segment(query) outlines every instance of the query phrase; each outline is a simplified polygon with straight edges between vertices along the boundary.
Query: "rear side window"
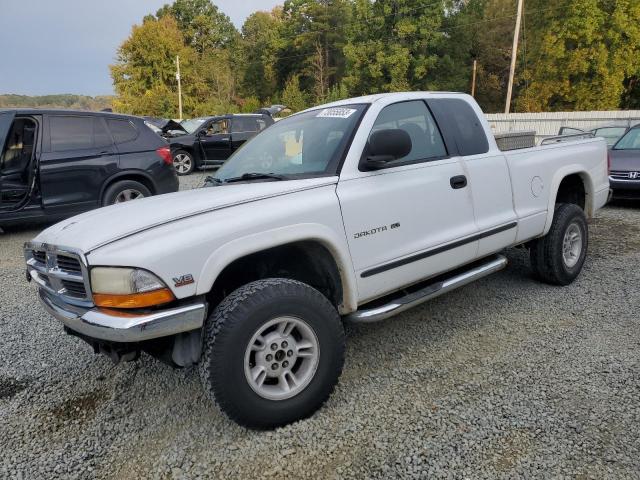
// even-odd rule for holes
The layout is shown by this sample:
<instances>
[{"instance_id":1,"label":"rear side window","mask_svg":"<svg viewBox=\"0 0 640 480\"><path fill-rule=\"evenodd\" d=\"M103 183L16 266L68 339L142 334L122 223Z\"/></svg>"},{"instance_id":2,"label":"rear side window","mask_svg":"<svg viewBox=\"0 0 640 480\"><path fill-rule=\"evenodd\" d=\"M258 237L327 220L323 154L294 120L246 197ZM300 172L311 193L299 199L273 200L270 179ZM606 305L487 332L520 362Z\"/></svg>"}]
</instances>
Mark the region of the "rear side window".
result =
<instances>
[{"instance_id":1,"label":"rear side window","mask_svg":"<svg viewBox=\"0 0 640 480\"><path fill-rule=\"evenodd\" d=\"M55 152L86 149L94 148L94 128L93 117L89 116L50 116L50 125L51 150Z\"/></svg>"},{"instance_id":2,"label":"rear side window","mask_svg":"<svg viewBox=\"0 0 640 480\"><path fill-rule=\"evenodd\" d=\"M108 119L107 122L112 135L114 139L115 143L119 144L124 143L135 140L138 136L138 132L134 125L128 120L122 119Z\"/></svg>"},{"instance_id":3,"label":"rear side window","mask_svg":"<svg viewBox=\"0 0 640 480\"><path fill-rule=\"evenodd\" d=\"M232 133L251 132L255 132L259 131L258 125L255 118L251 117L234 117L232 121Z\"/></svg>"},{"instance_id":4,"label":"rear side window","mask_svg":"<svg viewBox=\"0 0 640 480\"><path fill-rule=\"evenodd\" d=\"M438 128L429 110L422 100L396 103L383 108L375 122L370 135L378 130L389 129L402 129L408 133L412 143L412 151L406 156L389 163L389 167L410 162L427 161L447 156L447 152Z\"/></svg>"},{"instance_id":5,"label":"rear side window","mask_svg":"<svg viewBox=\"0 0 640 480\"><path fill-rule=\"evenodd\" d=\"M459 154L465 156L487 153L489 149L488 143L485 131L474 109L465 101L461 99L448 98L446 99L435 99L429 100L429 104L433 110L439 123L450 132L452 139L457 147Z\"/></svg>"},{"instance_id":6,"label":"rear side window","mask_svg":"<svg viewBox=\"0 0 640 480\"><path fill-rule=\"evenodd\" d=\"M106 128L104 124L102 119L98 117L94 117L93 121L94 133L94 146L97 148L111 146L113 142L110 134Z\"/></svg>"}]
</instances>

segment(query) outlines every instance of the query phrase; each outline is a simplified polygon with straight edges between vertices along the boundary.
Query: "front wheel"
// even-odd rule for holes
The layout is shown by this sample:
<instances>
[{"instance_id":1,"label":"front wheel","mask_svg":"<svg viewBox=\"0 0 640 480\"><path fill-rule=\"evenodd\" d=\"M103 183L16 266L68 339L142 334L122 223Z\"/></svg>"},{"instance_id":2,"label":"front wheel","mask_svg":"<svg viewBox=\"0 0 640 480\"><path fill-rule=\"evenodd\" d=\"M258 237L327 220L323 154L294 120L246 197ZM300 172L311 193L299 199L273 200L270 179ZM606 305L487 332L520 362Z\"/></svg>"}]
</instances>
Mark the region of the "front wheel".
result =
<instances>
[{"instance_id":1,"label":"front wheel","mask_svg":"<svg viewBox=\"0 0 640 480\"><path fill-rule=\"evenodd\" d=\"M294 280L274 278L251 282L233 292L219 304L208 320L205 332L203 355L200 364L200 373L204 388L225 414L241 425L258 429L274 428L307 417L321 407L335 387L344 363L345 343L342 323L336 310L326 297L312 287Z\"/></svg>"},{"instance_id":2,"label":"front wheel","mask_svg":"<svg viewBox=\"0 0 640 480\"><path fill-rule=\"evenodd\" d=\"M535 241L532 245L530 251L530 259L533 271L538 278L547 283L558 285L567 285L573 282L581 271L585 261L588 243L588 227L586 217L583 210L579 206L572 204L560 204L556 206L551 227L547 235Z\"/></svg>"}]
</instances>

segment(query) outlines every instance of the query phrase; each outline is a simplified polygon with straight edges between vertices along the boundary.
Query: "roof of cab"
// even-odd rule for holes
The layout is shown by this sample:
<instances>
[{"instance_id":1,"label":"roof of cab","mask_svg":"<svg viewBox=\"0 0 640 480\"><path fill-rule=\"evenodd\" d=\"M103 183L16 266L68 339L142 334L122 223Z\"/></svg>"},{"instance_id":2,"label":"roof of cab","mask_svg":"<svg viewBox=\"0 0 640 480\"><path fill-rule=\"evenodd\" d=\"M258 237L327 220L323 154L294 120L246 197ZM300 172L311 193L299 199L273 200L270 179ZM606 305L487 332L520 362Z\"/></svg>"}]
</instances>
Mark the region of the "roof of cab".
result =
<instances>
[{"instance_id":1,"label":"roof of cab","mask_svg":"<svg viewBox=\"0 0 640 480\"><path fill-rule=\"evenodd\" d=\"M350 98L312 107L307 110L314 110L320 108L333 107L352 104L371 104L383 99L396 97L401 98L405 98L409 96L428 96L436 94L440 95L444 94L449 95L466 95L460 92L436 91L406 91L402 92L392 92L375 94Z\"/></svg>"}]
</instances>

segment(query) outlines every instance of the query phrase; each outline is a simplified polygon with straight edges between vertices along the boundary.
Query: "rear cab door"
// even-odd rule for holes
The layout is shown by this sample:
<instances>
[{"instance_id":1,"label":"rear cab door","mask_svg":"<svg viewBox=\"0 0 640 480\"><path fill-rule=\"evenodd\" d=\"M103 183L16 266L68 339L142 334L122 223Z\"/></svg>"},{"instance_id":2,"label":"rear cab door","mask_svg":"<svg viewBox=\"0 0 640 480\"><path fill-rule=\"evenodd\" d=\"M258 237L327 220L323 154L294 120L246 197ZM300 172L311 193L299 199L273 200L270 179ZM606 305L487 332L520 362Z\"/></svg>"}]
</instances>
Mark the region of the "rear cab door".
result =
<instances>
[{"instance_id":1,"label":"rear cab door","mask_svg":"<svg viewBox=\"0 0 640 480\"><path fill-rule=\"evenodd\" d=\"M460 160L472 199L475 222L477 227L479 240L477 257L482 257L499 251L515 242L517 231L516 213L514 209L511 179L506 157L498 148L483 114L476 102L469 96L458 95L453 97L429 98L428 103L447 138L447 142Z\"/></svg>"},{"instance_id":2,"label":"rear cab door","mask_svg":"<svg viewBox=\"0 0 640 480\"><path fill-rule=\"evenodd\" d=\"M231 150L234 151L240 147L248 140L257 134L261 129L258 124L258 117L254 116L247 116L237 115L231 118Z\"/></svg>"},{"instance_id":3,"label":"rear cab door","mask_svg":"<svg viewBox=\"0 0 640 480\"><path fill-rule=\"evenodd\" d=\"M83 211L99 206L101 188L105 179L118 170L118 155L113 144L113 140L102 115L85 115L78 113L46 114L44 123L45 129L43 151L40 164L40 180L43 207L50 212L63 211L67 213L73 211Z\"/></svg>"}]
</instances>

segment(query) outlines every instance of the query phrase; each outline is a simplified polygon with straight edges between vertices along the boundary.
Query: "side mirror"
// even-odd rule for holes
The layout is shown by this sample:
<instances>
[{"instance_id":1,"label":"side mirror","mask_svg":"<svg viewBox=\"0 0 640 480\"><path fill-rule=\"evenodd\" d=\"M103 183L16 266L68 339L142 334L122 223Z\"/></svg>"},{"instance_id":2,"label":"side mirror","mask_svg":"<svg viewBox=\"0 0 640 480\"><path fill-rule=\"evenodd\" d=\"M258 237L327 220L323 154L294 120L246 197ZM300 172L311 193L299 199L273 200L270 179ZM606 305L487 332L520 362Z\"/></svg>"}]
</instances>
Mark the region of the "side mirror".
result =
<instances>
[{"instance_id":1,"label":"side mirror","mask_svg":"<svg viewBox=\"0 0 640 480\"><path fill-rule=\"evenodd\" d=\"M369 170L373 170L385 168L388 162L402 158L409 154L412 149L412 142L410 136L405 130L399 129L385 129L374 132L371 136L368 143L368 155L364 162L364 166Z\"/></svg>"}]
</instances>

